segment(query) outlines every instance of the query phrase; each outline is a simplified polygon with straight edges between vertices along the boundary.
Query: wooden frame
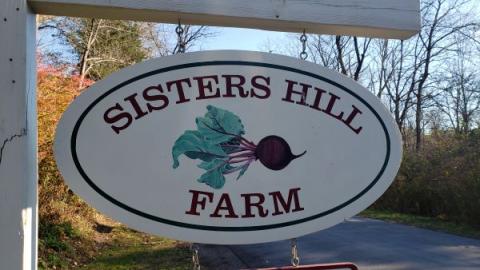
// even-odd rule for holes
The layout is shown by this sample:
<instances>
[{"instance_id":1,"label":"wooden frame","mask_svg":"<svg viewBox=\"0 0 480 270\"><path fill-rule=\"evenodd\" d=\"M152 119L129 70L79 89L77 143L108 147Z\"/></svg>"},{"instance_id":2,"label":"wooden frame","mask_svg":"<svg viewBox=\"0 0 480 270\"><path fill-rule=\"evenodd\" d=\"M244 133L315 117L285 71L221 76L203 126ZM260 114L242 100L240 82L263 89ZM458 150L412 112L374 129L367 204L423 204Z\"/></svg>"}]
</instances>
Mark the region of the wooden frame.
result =
<instances>
[{"instance_id":1,"label":"wooden frame","mask_svg":"<svg viewBox=\"0 0 480 270\"><path fill-rule=\"evenodd\" d=\"M66 16L91 17L177 23L208 25L265 29L270 30L345 35L406 39L417 33L420 29L419 0L230 0L0 0L0 31L2 38L0 45L0 125L0 229L0 269L23 270L37 269L37 136L35 48L36 39L35 30L36 26L35 13Z\"/></svg>"},{"instance_id":2,"label":"wooden frame","mask_svg":"<svg viewBox=\"0 0 480 270\"><path fill-rule=\"evenodd\" d=\"M2 36L0 43L0 203L0 269L36 269L37 259L37 141L36 86L35 48L36 38L36 25L35 16L28 8L26 0L0 0L0 32Z\"/></svg>"},{"instance_id":3,"label":"wooden frame","mask_svg":"<svg viewBox=\"0 0 480 270\"><path fill-rule=\"evenodd\" d=\"M305 29L309 33L314 33L406 39L417 33L420 29L419 0L317 0L313 1L301 0L209 0L167 0L163 1L155 0L27 0L35 12L43 14L84 17L95 17L111 19L125 19L174 23L181 19L182 23L206 25L240 27L292 32L301 32Z\"/></svg>"}]
</instances>

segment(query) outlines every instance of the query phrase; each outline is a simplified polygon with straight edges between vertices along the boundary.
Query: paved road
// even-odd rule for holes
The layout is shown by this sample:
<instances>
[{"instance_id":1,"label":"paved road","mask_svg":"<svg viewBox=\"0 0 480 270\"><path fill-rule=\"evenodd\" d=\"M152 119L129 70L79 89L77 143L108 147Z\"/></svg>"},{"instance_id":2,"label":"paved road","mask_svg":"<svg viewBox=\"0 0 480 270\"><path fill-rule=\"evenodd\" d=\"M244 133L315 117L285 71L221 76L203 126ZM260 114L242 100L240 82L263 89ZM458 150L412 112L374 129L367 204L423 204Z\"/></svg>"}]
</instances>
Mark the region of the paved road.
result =
<instances>
[{"instance_id":1,"label":"paved road","mask_svg":"<svg viewBox=\"0 0 480 270\"><path fill-rule=\"evenodd\" d=\"M307 264L350 261L358 265L361 270L430 270L480 270L480 240L471 239L409 226L362 218L353 218L332 228L297 239L301 264ZM227 246L200 245L200 260L204 269L234 269L281 266L289 265L290 259L290 241L281 241L272 243L249 245Z\"/></svg>"}]
</instances>

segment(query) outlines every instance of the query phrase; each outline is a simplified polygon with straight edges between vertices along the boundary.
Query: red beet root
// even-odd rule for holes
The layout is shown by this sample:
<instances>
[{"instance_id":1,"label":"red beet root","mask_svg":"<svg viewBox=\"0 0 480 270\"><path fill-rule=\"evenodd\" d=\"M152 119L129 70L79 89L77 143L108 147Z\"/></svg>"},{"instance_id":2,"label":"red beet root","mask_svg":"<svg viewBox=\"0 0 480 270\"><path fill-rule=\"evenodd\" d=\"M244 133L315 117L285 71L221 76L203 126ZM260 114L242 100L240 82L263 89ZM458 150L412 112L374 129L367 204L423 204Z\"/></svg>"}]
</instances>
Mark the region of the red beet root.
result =
<instances>
[{"instance_id":1,"label":"red beet root","mask_svg":"<svg viewBox=\"0 0 480 270\"><path fill-rule=\"evenodd\" d=\"M256 145L252 142L239 135L231 134L224 131L224 129L221 130L213 128L205 123L202 123L207 127L216 132L232 136L237 140L237 143L230 143L232 142L223 143L222 146L233 151L231 151L225 163L232 165L238 166L228 170L224 171L224 174L232 173L237 171L246 170L253 161L258 160L266 167L272 170L283 170L291 161L304 155L306 151L299 155L294 155L291 151L291 149L287 142L282 138L276 135L272 135L265 137Z\"/></svg>"},{"instance_id":2,"label":"red beet root","mask_svg":"<svg viewBox=\"0 0 480 270\"><path fill-rule=\"evenodd\" d=\"M260 141L256 147L255 152L255 157L266 167L272 170L281 170L287 166L291 161L304 155L306 151L299 155L292 154L291 149L287 142L282 138L278 136L272 135L264 138Z\"/></svg>"}]
</instances>

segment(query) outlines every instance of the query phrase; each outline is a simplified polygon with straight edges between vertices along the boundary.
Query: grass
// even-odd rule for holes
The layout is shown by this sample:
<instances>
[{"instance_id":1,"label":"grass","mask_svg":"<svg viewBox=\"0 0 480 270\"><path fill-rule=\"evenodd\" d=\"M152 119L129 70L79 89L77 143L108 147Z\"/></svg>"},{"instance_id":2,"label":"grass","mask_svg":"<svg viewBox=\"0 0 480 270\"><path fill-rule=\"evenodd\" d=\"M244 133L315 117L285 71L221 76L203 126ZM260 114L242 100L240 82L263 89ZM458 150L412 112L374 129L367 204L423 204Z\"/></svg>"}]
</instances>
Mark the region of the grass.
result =
<instances>
[{"instance_id":1,"label":"grass","mask_svg":"<svg viewBox=\"0 0 480 270\"><path fill-rule=\"evenodd\" d=\"M82 250L82 248L77 248L78 246L86 248L88 246L86 241L82 241L81 232L74 228L70 222L52 223L47 223L41 221L39 225L39 260L38 267L40 270L49 269L69 269L69 265L74 263L75 260L84 261L88 256Z\"/></svg>"},{"instance_id":2,"label":"grass","mask_svg":"<svg viewBox=\"0 0 480 270\"><path fill-rule=\"evenodd\" d=\"M60 269L107 270L152 270L171 269L175 270L192 269L191 253L186 243L150 235L133 230L96 213L94 223L90 225L90 229L85 228L89 223L82 224L67 222L57 223L41 222L41 236L39 240L40 249L39 270Z\"/></svg>"},{"instance_id":3,"label":"grass","mask_svg":"<svg viewBox=\"0 0 480 270\"><path fill-rule=\"evenodd\" d=\"M92 262L85 265L79 268L85 270L95 270L99 269L110 270L149 270L172 269L176 270L191 269L190 251L186 245L177 241L153 236L137 232L124 227L117 227L112 230L108 246L103 248Z\"/></svg>"},{"instance_id":4,"label":"grass","mask_svg":"<svg viewBox=\"0 0 480 270\"><path fill-rule=\"evenodd\" d=\"M460 224L453 222L443 220L439 218L418 216L409 214L398 213L389 211L367 209L360 214L360 216L370 218L376 219L414 226L433 230L457 235L462 236L473 238L480 239L480 228L476 228L466 224Z\"/></svg>"}]
</instances>

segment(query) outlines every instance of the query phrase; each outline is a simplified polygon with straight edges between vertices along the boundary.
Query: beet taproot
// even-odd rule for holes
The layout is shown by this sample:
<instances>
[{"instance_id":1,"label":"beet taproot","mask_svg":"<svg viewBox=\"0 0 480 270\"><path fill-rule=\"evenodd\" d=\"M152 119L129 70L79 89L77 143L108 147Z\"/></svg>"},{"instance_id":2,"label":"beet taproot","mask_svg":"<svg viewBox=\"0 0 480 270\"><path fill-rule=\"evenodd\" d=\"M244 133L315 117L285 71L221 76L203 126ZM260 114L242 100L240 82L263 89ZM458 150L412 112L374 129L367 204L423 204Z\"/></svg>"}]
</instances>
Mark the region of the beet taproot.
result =
<instances>
[{"instance_id":1,"label":"beet taproot","mask_svg":"<svg viewBox=\"0 0 480 270\"><path fill-rule=\"evenodd\" d=\"M285 168L291 161L304 155L306 151L299 155L295 155L293 154L289 145L283 138L275 135L271 135L263 138L257 145L255 151L255 157L266 167L272 170L281 170Z\"/></svg>"}]
</instances>

